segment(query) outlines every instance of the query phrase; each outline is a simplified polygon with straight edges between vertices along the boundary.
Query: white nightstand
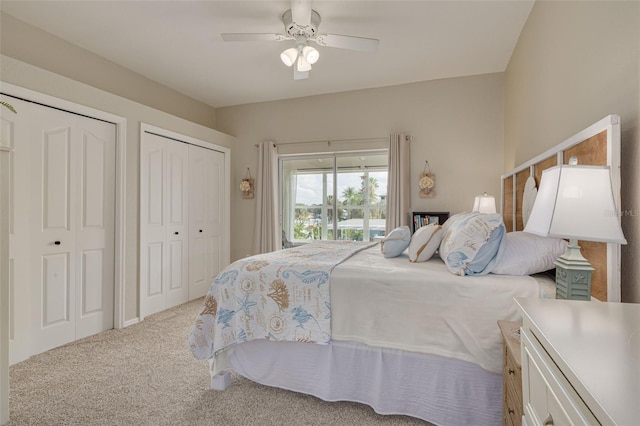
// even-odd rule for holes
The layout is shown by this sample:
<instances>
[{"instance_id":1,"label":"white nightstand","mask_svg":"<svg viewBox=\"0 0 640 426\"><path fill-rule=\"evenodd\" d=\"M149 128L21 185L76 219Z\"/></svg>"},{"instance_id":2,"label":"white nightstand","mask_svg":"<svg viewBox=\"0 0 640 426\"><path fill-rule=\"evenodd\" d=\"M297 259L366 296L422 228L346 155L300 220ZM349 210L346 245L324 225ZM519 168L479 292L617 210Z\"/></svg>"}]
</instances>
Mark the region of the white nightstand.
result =
<instances>
[{"instance_id":1,"label":"white nightstand","mask_svg":"<svg viewBox=\"0 0 640 426\"><path fill-rule=\"evenodd\" d=\"M640 423L640 304L609 303L566 300L549 300L516 298L516 303L523 316L522 341L522 369L524 422L530 426L534 425L595 424L636 425Z\"/></svg>"}]
</instances>

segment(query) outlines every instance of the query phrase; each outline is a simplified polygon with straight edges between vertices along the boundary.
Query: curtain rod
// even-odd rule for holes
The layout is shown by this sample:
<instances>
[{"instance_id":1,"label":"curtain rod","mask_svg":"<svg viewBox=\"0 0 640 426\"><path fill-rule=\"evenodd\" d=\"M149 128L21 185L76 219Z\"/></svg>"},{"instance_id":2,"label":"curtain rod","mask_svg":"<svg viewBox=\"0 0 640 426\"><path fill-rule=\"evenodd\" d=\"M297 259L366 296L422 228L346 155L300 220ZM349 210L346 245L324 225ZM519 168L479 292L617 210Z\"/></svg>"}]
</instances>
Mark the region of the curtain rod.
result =
<instances>
[{"instance_id":1,"label":"curtain rod","mask_svg":"<svg viewBox=\"0 0 640 426\"><path fill-rule=\"evenodd\" d=\"M353 142L358 143L363 142L382 141L386 141L389 139L385 137L377 137L373 138L342 139L330 140L303 141L273 143L275 147L281 145L301 144L320 143L326 143L330 146L334 142ZM409 135L405 135L405 140L409 142L413 140L413 137ZM254 147L259 147L259 144L254 144Z\"/></svg>"}]
</instances>

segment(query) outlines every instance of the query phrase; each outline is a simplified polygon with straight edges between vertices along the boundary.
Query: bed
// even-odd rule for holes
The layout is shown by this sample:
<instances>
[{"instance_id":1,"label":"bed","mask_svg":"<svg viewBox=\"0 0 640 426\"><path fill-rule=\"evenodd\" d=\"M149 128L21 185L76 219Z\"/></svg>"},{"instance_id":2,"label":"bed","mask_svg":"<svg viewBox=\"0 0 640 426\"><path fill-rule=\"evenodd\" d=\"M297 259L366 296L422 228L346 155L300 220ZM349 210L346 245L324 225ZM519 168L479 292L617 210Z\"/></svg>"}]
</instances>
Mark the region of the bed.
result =
<instances>
[{"instance_id":1,"label":"bed","mask_svg":"<svg viewBox=\"0 0 640 426\"><path fill-rule=\"evenodd\" d=\"M395 257L385 258L378 244L358 243L321 243L240 259L220 274L209 293L189 339L191 349L198 358L210 360L211 388L221 390L230 384L229 369L258 383L313 395L327 401L347 400L369 404L377 413L410 415L438 425L489 425L502 423L502 345L497 320L519 320L512 297L553 297L554 283L547 274L511 275L486 274L458 275L437 255L424 262L410 262L411 248ZM545 153L542 160L559 156L586 141L587 150L617 151L609 146L620 142L617 116L611 116ZM498 217L505 231L519 231L522 217L523 170L540 171L539 159L526 164L503 176L503 217ZM605 264L617 261L614 250L607 249ZM604 132L605 144L594 144L588 140ZM616 283L608 283L593 286L609 288L608 294L616 294ZM227 284L235 280L234 288ZM272 310L261 311L270 305ZM505 253L502 243L500 253Z\"/></svg>"}]
</instances>

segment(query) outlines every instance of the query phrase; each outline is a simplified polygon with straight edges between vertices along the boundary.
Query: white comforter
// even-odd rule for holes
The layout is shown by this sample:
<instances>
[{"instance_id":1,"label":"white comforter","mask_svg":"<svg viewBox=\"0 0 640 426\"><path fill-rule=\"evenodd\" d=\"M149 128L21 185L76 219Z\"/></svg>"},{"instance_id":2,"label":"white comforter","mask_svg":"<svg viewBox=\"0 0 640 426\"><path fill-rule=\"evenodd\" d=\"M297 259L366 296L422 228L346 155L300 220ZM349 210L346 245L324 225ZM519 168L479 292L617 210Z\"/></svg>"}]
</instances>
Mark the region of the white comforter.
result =
<instances>
[{"instance_id":1,"label":"white comforter","mask_svg":"<svg viewBox=\"0 0 640 426\"><path fill-rule=\"evenodd\" d=\"M406 254L386 260L380 252L379 245L359 253L336 267L331 274L332 339L356 341L370 345L438 355L472 362L491 372L500 373L502 369L502 343L497 321L519 319L512 297L539 297L540 292L538 280L529 276L510 276L489 274L484 276L458 276L451 274L437 256L424 263L410 263Z\"/></svg>"}]
</instances>

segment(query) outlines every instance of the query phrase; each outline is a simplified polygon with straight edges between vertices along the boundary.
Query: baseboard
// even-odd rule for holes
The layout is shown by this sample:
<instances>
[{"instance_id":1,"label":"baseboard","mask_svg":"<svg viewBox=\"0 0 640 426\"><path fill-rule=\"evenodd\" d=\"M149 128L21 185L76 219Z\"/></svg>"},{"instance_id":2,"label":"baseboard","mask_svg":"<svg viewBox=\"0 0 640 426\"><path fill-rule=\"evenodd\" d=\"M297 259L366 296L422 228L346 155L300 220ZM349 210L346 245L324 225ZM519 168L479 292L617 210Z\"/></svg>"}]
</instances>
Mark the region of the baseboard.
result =
<instances>
[{"instance_id":1,"label":"baseboard","mask_svg":"<svg viewBox=\"0 0 640 426\"><path fill-rule=\"evenodd\" d=\"M140 321L138 317L137 317L124 321L123 326L123 328L125 328L131 325L138 324L136 323L140 322Z\"/></svg>"}]
</instances>

